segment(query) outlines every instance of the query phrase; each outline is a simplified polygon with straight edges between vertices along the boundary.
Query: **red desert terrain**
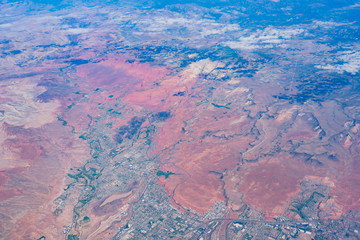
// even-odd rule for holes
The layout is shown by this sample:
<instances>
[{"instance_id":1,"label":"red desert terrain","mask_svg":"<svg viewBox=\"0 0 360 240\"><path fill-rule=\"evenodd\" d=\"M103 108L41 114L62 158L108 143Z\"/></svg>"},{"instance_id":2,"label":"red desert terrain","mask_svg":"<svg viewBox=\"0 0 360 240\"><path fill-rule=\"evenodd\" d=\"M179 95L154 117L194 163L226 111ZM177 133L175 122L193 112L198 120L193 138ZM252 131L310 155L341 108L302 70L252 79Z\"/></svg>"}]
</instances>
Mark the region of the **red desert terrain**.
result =
<instances>
[{"instance_id":1,"label":"red desert terrain","mask_svg":"<svg viewBox=\"0 0 360 240\"><path fill-rule=\"evenodd\" d=\"M360 194L358 185L360 178L358 159L359 147L359 126L349 126L348 132L331 139L323 132L328 132L326 118L330 113L319 110L316 119L301 106L282 105L268 108L266 118L259 115L273 99L265 97L262 92L251 92L246 86L228 90L224 83L219 83L210 99L200 74L207 66L212 72L212 61L199 61L177 74L169 67L152 66L146 63L129 62L120 56L110 56L96 63L85 64L77 67L76 73L79 78L76 83L80 91L67 99L53 100L45 104L53 104L48 108L40 109L48 118L39 124L10 120L1 125L1 151L3 158L0 174L0 192L2 219L0 226L3 231L9 231L10 239L21 239L44 235L59 239L62 229L58 227L69 224L73 216L72 210L78 196L74 195L69 202L73 203L57 213L54 201L63 191L70 180L65 176L70 168L84 165L89 157L89 146L71 132L82 133L95 124L93 118L105 113L103 106L110 106L117 101L122 103L125 110L121 118L113 117L107 120L114 130L125 124L138 113L170 112L171 116L158 125L148 155L158 160L163 172L171 172L172 176L159 176L158 182L171 197L172 203L175 207L192 214L203 215L219 202L225 203L229 208L229 216L236 216L247 206L257 210L268 220L283 214L298 218L295 213L289 211L292 202L299 197L302 181L317 181L330 189L331 200L321 202L320 209L326 213L323 218L335 218L352 210L360 210L359 203ZM130 216L132 205L144 190L143 183L134 183L125 193L108 195L90 204L87 217L92 219L91 223L83 222L82 236L94 239L116 231ZM337 152L336 159L320 164L330 151ZM149 120L144 121L143 126L149 126ZM34 122L40 116L34 115Z\"/></svg>"}]
</instances>

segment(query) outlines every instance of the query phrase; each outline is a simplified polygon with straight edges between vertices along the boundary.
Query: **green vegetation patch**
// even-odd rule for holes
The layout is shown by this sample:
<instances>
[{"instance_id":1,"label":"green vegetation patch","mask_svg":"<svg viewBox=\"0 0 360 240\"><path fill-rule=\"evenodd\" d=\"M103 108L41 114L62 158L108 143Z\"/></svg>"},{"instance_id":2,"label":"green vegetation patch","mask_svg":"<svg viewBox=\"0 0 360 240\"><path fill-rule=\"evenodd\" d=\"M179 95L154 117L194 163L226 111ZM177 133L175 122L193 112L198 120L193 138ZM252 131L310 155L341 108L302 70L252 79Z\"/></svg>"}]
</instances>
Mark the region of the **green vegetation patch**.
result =
<instances>
[{"instance_id":1,"label":"green vegetation patch","mask_svg":"<svg viewBox=\"0 0 360 240\"><path fill-rule=\"evenodd\" d=\"M211 103L214 107L218 108L222 108L231 109L227 106L231 105L231 102L230 102L225 105L221 105L213 103Z\"/></svg>"},{"instance_id":2,"label":"green vegetation patch","mask_svg":"<svg viewBox=\"0 0 360 240\"><path fill-rule=\"evenodd\" d=\"M90 144L90 148L98 152L102 152L103 151L99 140L93 140L95 141L91 141Z\"/></svg>"},{"instance_id":3,"label":"green vegetation patch","mask_svg":"<svg viewBox=\"0 0 360 240\"><path fill-rule=\"evenodd\" d=\"M122 113L114 110L113 108L112 108L108 110L109 113L118 114L116 115L121 115Z\"/></svg>"},{"instance_id":4,"label":"green vegetation patch","mask_svg":"<svg viewBox=\"0 0 360 240\"><path fill-rule=\"evenodd\" d=\"M75 104L76 103L72 103L72 104L67 106L67 109L71 109Z\"/></svg>"},{"instance_id":5,"label":"green vegetation patch","mask_svg":"<svg viewBox=\"0 0 360 240\"><path fill-rule=\"evenodd\" d=\"M205 99L201 100L201 101L196 103L196 106L199 106L205 103L206 103L210 102L206 99Z\"/></svg>"},{"instance_id":6,"label":"green vegetation patch","mask_svg":"<svg viewBox=\"0 0 360 240\"><path fill-rule=\"evenodd\" d=\"M297 213L302 219L305 219L307 217L303 214L302 210L304 207L308 207L307 206L310 202L314 200L316 194L317 195L322 198L326 197L324 195L318 192L313 192L309 198L303 203L297 203L293 204L294 209L290 209L290 211Z\"/></svg>"},{"instance_id":7,"label":"green vegetation patch","mask_svg":"<svg viewBox=\"0 0 360 240\"><path fill-rule=\"evenodd\" d=\"M252 239L252 237L247 233L242 236L242 240Z\"/></svg>"},{"instance_id":8,"label":"green vegetation patch","mask_svg":"<svg viewBox=\"0 0 360 240\"><path fill-rule=\"evenodd\" d=\"M73 234L69 234L67 237L67 240L79 240L79 237L77 235Z\"/></svg>"},{"instance_id":9,"label":"green vegetation patch","mask_svg":"<svg viewBox=\"0 0 360 240\"><path fill-rule=\"evenodd\" d=\"M79 136L80 139L87 140L87 136L86 138L85 134L83 134Z\"/></svg>"},{"instance_id":10,"label":"green vegetation patch","mask_svg":"<svg viewBox=\"0 0 360 240\"><path fill-rule=\"evenodd\" d=\"M71 183L67 185L65 189L64 187L64 191L67 191L70 187L74 186L74 183Z\"/></svg>"},{"instance_id":11,"label":"green vegetation patch","mask_svg":"<svg viewBox=\"0 0 360 240\"><path fill-rule=\"evenodd\" d=\"M59 121L62 121L62 125L65 126L67 125L67 121L66 121L63 119L58 115L57 118Z\"/></svg>"},{"instance_id":12,"label":"green vegetation patch","mask_svg":"<svg viewBox=\"0 0 360 240\"><path fill-rule=\"evenodd\" d=\"M171 175L174 175L175 173L168 171L164 172L160 170L157 172L157 176L165 176L165 180L166 179Z\"/></svg>"}]
</instances>

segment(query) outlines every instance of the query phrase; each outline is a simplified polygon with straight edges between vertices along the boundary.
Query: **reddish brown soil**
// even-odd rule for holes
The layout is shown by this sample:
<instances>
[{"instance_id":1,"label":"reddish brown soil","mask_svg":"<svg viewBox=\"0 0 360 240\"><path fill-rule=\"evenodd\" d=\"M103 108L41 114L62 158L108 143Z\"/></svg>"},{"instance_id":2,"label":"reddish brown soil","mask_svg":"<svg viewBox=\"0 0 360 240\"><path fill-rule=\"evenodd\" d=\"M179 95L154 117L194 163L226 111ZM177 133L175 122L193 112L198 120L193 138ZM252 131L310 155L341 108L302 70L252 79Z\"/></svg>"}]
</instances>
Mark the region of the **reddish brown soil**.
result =
<instances>
[{"instance_id":1,"label":"reddish brown soil","mask_svg":"<svg viewBox=\"0 0 360 240\"><path fill-rule=\"evenodd\" d=\"M350 175L340 180L337 184L334 193L335 201L339 203L344 208L345 212L354 211L360 211L360 175Z\"/></svg>"},{"instance_id":2,"label":"reddish brown soil","mask_svg":"<svg viewBox=\"0 0 360 240\"><path fill-rule=\"evenodd\" d=\"M99 88L99 92L106 98L111 94L114 95L114 99L118 97L122 97L136 90L142 91L143 89L156 82L161 80L169 71L163 67L152 67L148 64L130 63L123 59L115 57L110 57L98 63L93 63L80 66L77 69L77 75L83 78L83 80L80 84L82 90L87 90L92 91L95 89Z\"/></svg>"},{"instance_id":3,"label":"reddish brown soil","mask_svg":"<svg viewBox=\"0 0 360 240\"><path fill-rule=\"evenodd\" d=\"M349 180L340 176L350 174L340 171L346 168L346 153L339 155L340 161L329 161L323 153L337 152L336 148L327 146L321 138L321 128L317 127L312 115L294 107L273 113L278 116L274 119L263 119L256 123L260 136L255 140L255 135L249 134L250 127L253 121L236 108L226 109L209 107L205 109L196 106L194 99L188 99L178 104L173 112L174 116L166 122L156 137L157 148L153 153L160 153L164 163L162 170L176 173L167 178L161 177L159 181L173 198L174 204L183 209L191 209L201 214L209 210L216 201L225 201L233 211L242 211L244 204L249 204L263 213L266 219L271 219L279 215L286 214L287 209L300 192L300 183L309 177L322 179L328 178L333 180L321 183L335 189L342 189L342 192L334 194L343 196L335 198L337 203L328 203L332 208L322 210L329 216L335 217L351 210L357 210L359 198L357 190L350 192L355 186L357 176L352 174ZM298 155L290 153L273 153L276 143L275 138L285 151L291 151L290 141L294 144L303 144ZM311 154L321 154L316 157L324 165L320 166L307 161L308 155L301 152ZM249 144L254 140L254 147L250 150ZM254 161L243 165L246 160ZM338 180L336 187L332 184ZM281 138L277 137L282 132Z\"/></svg>"},{"instance_id":4,"label":"reddish brown soil","mask_svg":"<svg viewBox=\"0 0 360 240\"><path fill-rule=\"evenodd\" d=\"M70 129L64 129L60 123L46 125L39 129L26 129L5 124L2 125L4 142L2 155L6 158L11 158L7 168L1 171L1 177L0 196L2 203L0 207L1 212L6 213L5 218L1 218L1 232L7 233L7 239L25 239L38 238L44 235L54 239L58 239L63 237L62 226L72 220L72 212L66 216L65 212L61 217L57 218L52 213L55 209L54 201L62 192L65 185L66 173L70 167L82 164L85 160L87 156L87 146L78 142L71 133ZM7 221L8 217L11 221Z\"/></svg>"},{"instance_id":5,"label":"reddish brown soil","mask_svg":"<svg viewBox=\"0 0 360 240\"><path fill-rule=\"evenodd\" d=\"M264 166L258 166L253 168L246 173L238 187L237 190L245 195L244 200L264 210L267 218L271 219L276 216L284 213L283 207L287 205L289 200L296 195L299 190L299 182L303 176L301 172L294 169L288 168L279 164L270 163Z\"/></svg>"},{"instance_id":6,"label":"reddish brown soil","mask_svg":"<svg viewBox=\"0 0 360 240\"><path fill-rule=\"evenodd\" d=\"M166 180L163 176L159 181L173 197L174 201L182 207L186 208L190 208L200 213L205 213L216 201L226 201L224 194L223 183L221 179L222 172L236 168L241 158L240 152L247 148L249 142L253 140L252 138L242 138L233 135L232 130L241 131L246 126L246 120L242 121L235 121L235 118L221 116L223 111L215 108L212 112L206 112L187 127L189 132L184 132L181 130L184 125L176 124L184 121L191 116L183 114L175 114L162 129L157 139L157 146L161 149L167 148L175 144L178 140L164 133L171 131L175 134L171 136L177 136L186 141L177 144L173 151L164 152L162 157L166 162L161 170L173 172L178 175L172 175ZM191 111L183 111L187 113L191 113ZM179 107L176 111L181 111ZM215 121L216 116L220 116ZM225 141L225 136L229 139Z\"/></svg>"},{"instance_id":7,"label":"reddish brown soil","mask_svg":"<svg viewBox=\"0 0 360 240\"><path fill-rule=\"evenodd\" d=\"M2 161L0 165L0 210L5 215L0 218L0 232L6 232L9 239L39 238L44 235L57 239L63 237L62 231L64 226L72 222L73 206L78 199L75 195L59 216L52 214L55 210L54 199L60 195L68 182L66 175L71 167L83 165L89 156L88 145L73 134L71 128L56 120L59 113L77 133L85 132L91 123L90 117L100 116L117 101L124 105L121 118L114 117L107 120L114 130L124 125L139 112L150 114L162 111L171 112L171 118L157 124L148 156L158 160L162 171L175 173L167 178L162 176L157 179L170 196L174 206L184 211L191 209L194 214L205 214L217 201L227 204L230 217L234 217L248 206L260 212L268 219L284 214L291 201L299 197L301 182L305 180L317 181L331 188L331 200L322 203L320 208L334 218L353 210L360 210L359 130L354 126L340 136L330 139L330 135L338 132L343 128L327 120L334 114L327 109L311 106L316 116L328 135L323 138L303 106L294 106L285 104L270 106L274 100L271 96L277 92L277 87L270 87L264 90L258 87L250 94L249 89L228 87L225 83L213 83L212 94L208 88L209 84L190 68L178 73L168 68L127 61L118 56L111 56L99 62L82 65L77 68L78 84L82 97L71 96L77 101L73 107L67 108L73 101L65 100L56 103L57 108L47 113L48 121L38 127L33 127L28 123L14 125L7 123L2 124L0 133ZM137 200L143 189L135 187L125 194L105 196L87 208L92 223L83 223L82 234L90 239L101 239L111 232L115 232L122 223L131 216L131 204ZM318 165L308 161L310 155L322 163ZM327 158L330 153L336 154L336 160ZM143 124L147 126L151 124L147 119ZM2 97L1 102L8 100Z\"/></svg>"},{"instance_id":8,"label":"reddish brown soil","mask_svg":"<svg viewBox=\"0 0 360 240\"><path fill-rule=\"evenodd\" d=\"M360 211L360 158L354 158L351 170L351 174L348 174L343 177L340 177L336 183L335 187L333 191L333 196L336 202L339 206L343 208L346 213L350 211Z\"/></svg>"}]
</instances>

